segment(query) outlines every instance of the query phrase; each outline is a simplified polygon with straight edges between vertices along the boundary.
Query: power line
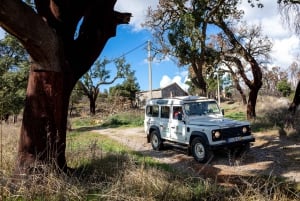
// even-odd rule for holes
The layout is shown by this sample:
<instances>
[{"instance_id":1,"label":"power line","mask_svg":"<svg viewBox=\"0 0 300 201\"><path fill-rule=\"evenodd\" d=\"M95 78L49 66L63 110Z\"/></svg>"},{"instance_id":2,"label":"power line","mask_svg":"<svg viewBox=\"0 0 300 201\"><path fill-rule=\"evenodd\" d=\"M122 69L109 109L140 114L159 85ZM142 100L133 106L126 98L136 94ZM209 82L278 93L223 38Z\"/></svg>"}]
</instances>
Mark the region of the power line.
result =
<instances>
[{"instance_id":1,"label":"power line","mask_svg":"<svg viewBox=\"0 0 300 201\"><path fill-rule=\"evenodd\" d=\"M146 41L141 44L130 50L118 57L112 60L109 61L112 62L118 60L118 59L127 55L135 51L146 44L147 44L148 41Z\"/></svg>"}]
</instances>

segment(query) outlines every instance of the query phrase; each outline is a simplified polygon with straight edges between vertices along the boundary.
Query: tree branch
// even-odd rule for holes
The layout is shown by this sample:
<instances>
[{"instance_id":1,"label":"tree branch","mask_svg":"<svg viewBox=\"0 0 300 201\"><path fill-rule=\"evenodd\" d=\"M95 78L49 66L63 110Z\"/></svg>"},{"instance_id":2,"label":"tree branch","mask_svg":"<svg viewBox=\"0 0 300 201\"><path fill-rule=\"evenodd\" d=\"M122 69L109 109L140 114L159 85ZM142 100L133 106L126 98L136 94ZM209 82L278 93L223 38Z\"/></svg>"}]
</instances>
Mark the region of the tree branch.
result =
<instances>
[{"instance_id":1,"label":"tree branch","mask_svg":"<svg viewBox=\"0 0 300 201\"><path fill-rule=\"evenodd\" d=\"M20 40L31 56L35 65L33 65L33 70L43 70L59 72L61 69L60 61L54 59L59 52L58 45L58 41L57 37L55 33L45 22L42 18L35 13L33 9L20 0L0 0L0 26Z\"/></svg>"},{"instance_id":2,"label":"tree branch","mask_svg":"<svg viewBox=\"0 0 300 201\"><path fill-rule=\"evenodd\" d=\"M89 89L88 89L86 85L85 86L81 80L77 80L79 81L77 82L79 87L79 89L81 89L85 95L89 98L92 98L92 94L91 94Z\"/></svg>"},{"instance_id":3,"label":"tree branch","mask_svg":"<svg viewBox=\"0 0 300 201\"><path fill-rule=\"evenodd\" d=\"M226 56L225 54L224 59L226 61L227 61L235 63L235 64L238 69L241 76L246 84L249 88L252 88L252 84L253 85L251 81L248 79L244 70L244 68L241 61L239 61L241 60L233 56Z\"/></svg>"},{"instance_id":4,"label":"tree branch","mask_svg":"<svg viewBox=\"0 0 300 201\"><path fill-rule=\"evenodd\" d=\"M234 35L235 34L231 31L221 17L218 20L218 25L224 32L229 39L230 42L234 47L239 54L250 64L252 71L254 82L252 82L257 84L257 86L258 86L262 84L261 79L262 81L262 74L259 68L259 65L253 56L249 53L247 51L240 43L236 38ZM246 85L254 87L253 86L253 84L249 85L248 84Z\"/></svg>"},{"instance_id":5,"label":"tree branch","mask_svg":"<svg viewBox=\"0 0 300 201\"><path fill-rule=\"evenodd\" d=\"M87 9L82 24L80 28L79 35L74 45L74 50L77 50L73 54L75 61L74 65L78 67L76 70L77 76L81 77L85 73L98 57L104 46L109 38L116 35L116 29L117 25L122 24L128 24L130 19L131 15L130 13L123 13L117 12L113 10L114 4L109 0L104 1L98 1L91 3ZM115 0L113 1L115 4Z\"/></svg>"},{"instance_id":6,"label":"tree branch","mask_svg":"<svg viewBox=\"0 0 300 201\"><path fill-rule=\"evenodd\" d=\"M62 34L63 39L69 41L73 41L76 30L78 23L83 16L89 2L84 0L75 0L77 1L71 0L35 0L36 7L38 14L42 16L47 22L50 26L58 31Z\"/></svg>"}]
</instances>

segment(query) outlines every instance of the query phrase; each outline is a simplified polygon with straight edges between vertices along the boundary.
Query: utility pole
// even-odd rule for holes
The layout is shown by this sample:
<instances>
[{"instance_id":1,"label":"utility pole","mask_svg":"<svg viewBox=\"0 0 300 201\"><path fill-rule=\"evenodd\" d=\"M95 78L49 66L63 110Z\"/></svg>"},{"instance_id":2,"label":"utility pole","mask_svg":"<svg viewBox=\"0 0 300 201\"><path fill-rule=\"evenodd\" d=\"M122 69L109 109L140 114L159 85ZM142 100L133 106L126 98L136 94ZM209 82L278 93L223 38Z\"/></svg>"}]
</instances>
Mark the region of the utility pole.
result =
<instances>
[{"instance_id":1,"label":"utility pole","mask_svg":"<svg viewBox=\"0 0 300 201\"><path fill-rule=\"evenodd\" d=\"M218 103L220 108L220 102L221 104L220 97L220 86L219 75L219 71L217 71L217 89Z\"/></svg>"},{"instance_id":2,"label":"utility pole","mask_svg":"<svg viewBox=\"0 0 300 201\"><path fill-rule=\"evenodd\" d=\"M148 73L149 85L150 99L152 99L152 64L151 49L151 42L152 41L148 40Z\"/></svg>"}]
</instances>

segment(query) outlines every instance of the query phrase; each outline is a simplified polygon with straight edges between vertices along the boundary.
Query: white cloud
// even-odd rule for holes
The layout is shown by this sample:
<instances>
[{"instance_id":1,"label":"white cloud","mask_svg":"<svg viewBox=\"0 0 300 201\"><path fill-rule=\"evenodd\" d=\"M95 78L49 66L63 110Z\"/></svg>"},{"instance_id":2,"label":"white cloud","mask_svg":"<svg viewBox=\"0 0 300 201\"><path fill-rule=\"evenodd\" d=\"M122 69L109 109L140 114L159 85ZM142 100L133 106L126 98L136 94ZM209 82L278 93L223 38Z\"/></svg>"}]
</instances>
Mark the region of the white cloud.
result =
<instances>
[{"instance_id":1,"label":"white cloud","mask_svg":"<svg viewBox=\"0 0 300 201\"><path fill-rule=\"evenodd\" d=\"M175 82L183 89L186 91L188 90L189 86L184 83L187 81L187 75L186 77L182 77L178 75L174 77L171 79L169 76L165 75L164 75L161 80L160 83L160 88L162 88L171 84Z\"/></svg>"},{"instance_id":2,"label":"white cloud","mask_svg":"<svg viewBox=\"0 0 300 201\"><path fill-rule=\"evenodd\" d=\"M156 7L158 4L158 0L147 0L146 2L141 0L129 0L131 1L125 0L118 0L115 6L115 10L117 11L124 12L128 12L132 13L132 17L129 24L133 26L135 31L138 31L142 29L142 27L141 25L145 20L147 14L147 10L149 7L156 8Z\"/></svg>"},{"instance_id":3,"label":"white cloud","mask_svg":"<svg viewBox=\"0 0 300 201\"><path fill-rule=\"evenodd\" d=\"M249 24L254 24L262 26L263 32L266 35L272 40L273 44L271 55L272 60L271 61L271 66L278 66L282 68L287 68L292 62L296 60L296 57L299 52L299 41L300 43L299 37L292 33L286 25L284 25L279 12L277 3L273 0L263 0L264 8L253 8L246 2L248 1L243 1L241 7L245 12L244 20Z\"/></svg>"},{"instance_id":4,"label":"white cloud","mask_svg":"<svg viewBox=\"0 0 300 201\"><path fill-rule=\"evenodd\" d=\"M184 78L185 78L184 82L187 81L188 77L188 70L185 70L180 72L179 71L178 75Z\"/></svg>"},{"instance_id":5,"label":"white cloud","mask_svg":"<svg viewBox=\"0 0 300 201\"><path fill-rule=\"evenodd\" d=\"M295 59L297 55L298 52L299 54L299 38L295 36L291 36L291 37L280 39L275 39L274 42L273 50L272 55L273 59L273 63L276 64L282 68L286 68L291 65L291 64Z\"/></svg>"},{"instance_id":6,"label":"white cloud","mask_svg":"<svg viewBox=\"0 0 300 201\"><path fill-rule=\"evenodd\" d=\"M160 88L162 88L172 83L172 80L169 76L165 75L164 75L161 80L160 83Z\"/></svg>"},{"instance_id":7,"label":"white cloud","mask_svg":"<svg viewBox=\"0 0 300 201\"><path fill-rule=\"evenodd\" d=\"M262 25L263 33L269 37L273 41L273 46L271 54L271 62L270 66L278 66L282 68L287 68L296 58L297 54L299 54L299 46L300 42L299 37L292 33L292 31L288 29L288 27L284 25L279 11L277 2L273 0L263 0L264 8L252 8L247 1L243 1L239 7L240 9L244 10L245 14L243 20L249 24ZM119 5L124 11L128 10L133 13L132 23L137 31L141 28L140 23L144 21L145 17L146 10L150 5L152 8L156 8L158 1L156 0L149 0L148 4L143 3L139 0L133 0L131 5L125 0L118 0ZM164 86L171 83L178 78L174 77L172 79L166 75L162 77L160 84ZM181 78L185 78L182 75Z\"/></svg>"}]
</instances>

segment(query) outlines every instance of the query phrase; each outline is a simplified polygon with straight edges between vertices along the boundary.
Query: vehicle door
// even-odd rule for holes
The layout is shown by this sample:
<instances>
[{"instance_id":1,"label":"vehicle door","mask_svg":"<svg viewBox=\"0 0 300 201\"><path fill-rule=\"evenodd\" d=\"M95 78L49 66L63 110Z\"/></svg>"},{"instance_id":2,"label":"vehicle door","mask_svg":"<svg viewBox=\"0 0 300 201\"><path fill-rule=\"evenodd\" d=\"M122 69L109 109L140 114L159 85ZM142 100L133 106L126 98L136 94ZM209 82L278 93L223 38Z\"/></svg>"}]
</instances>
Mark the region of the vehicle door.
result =
<instances>
[{"instance_id":1,"label":"vehicle door","mask_svg":"<svg viewBox=\"0 0 300 201\"><path fill-rule=\"evenodd\" d=\"M160 132L162 137L170 138L169 122L170 118L170 106L161 106L160 109Z\"/></svg>"},{"instance_id":2,"label":"vehicle door","mask_svg":"<svg viewBox=\"0 0 300 201\"><path fill-rule=\"evenodd\" d=\"M172 140L179 142L184 142L187 140L186 137L186 126L182 120L183 116L183 113L182 106L173 106L172 109L172 117L170 120L169 126Z\"/></svg>"}]
</instances>

